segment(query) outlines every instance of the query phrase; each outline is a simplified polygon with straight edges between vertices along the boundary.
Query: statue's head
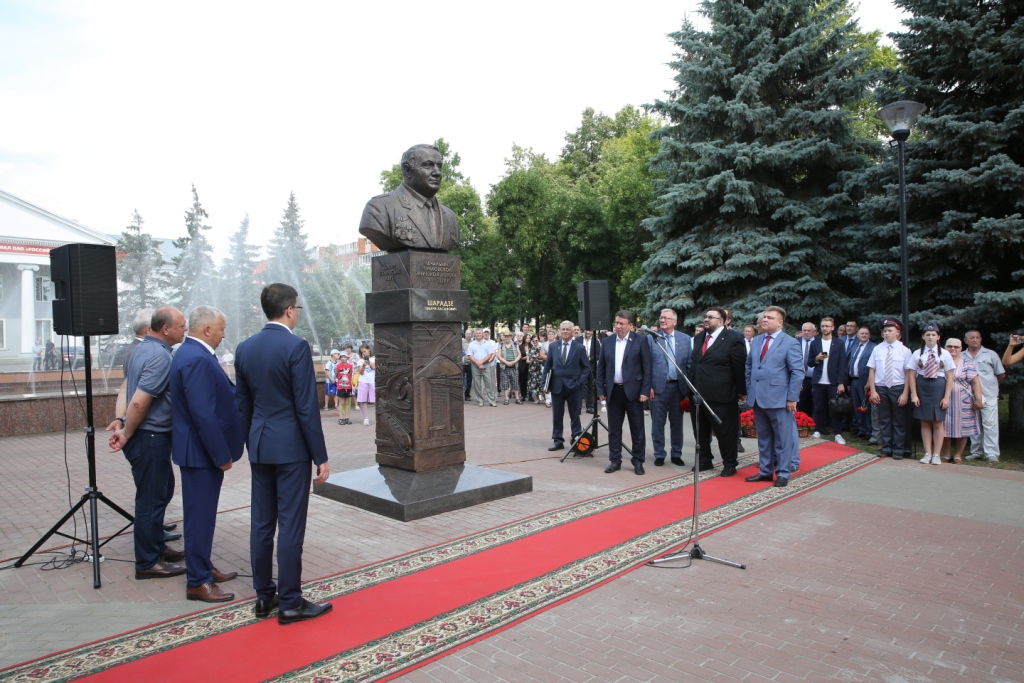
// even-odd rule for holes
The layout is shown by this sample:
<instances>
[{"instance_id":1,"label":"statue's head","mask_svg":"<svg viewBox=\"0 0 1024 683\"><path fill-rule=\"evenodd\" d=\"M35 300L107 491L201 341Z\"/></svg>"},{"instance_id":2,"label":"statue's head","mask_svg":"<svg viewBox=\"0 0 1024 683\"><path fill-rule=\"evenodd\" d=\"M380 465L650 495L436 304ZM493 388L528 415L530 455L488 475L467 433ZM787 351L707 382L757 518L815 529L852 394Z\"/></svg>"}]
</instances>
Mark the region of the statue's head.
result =
<instances>
[{"instance_id":1,"label":"statue's head","mask_svg":"<svg viewBox=\"0 0 1024 683\"><path fill-rule=\"evenodd\" d=\"M404 183L420 194L428 198L433 197L439 190L442 177L442 156L440 150L433 145L419 144L410 148L402 155L401 164Z\"/></svg>"}]
</instances>

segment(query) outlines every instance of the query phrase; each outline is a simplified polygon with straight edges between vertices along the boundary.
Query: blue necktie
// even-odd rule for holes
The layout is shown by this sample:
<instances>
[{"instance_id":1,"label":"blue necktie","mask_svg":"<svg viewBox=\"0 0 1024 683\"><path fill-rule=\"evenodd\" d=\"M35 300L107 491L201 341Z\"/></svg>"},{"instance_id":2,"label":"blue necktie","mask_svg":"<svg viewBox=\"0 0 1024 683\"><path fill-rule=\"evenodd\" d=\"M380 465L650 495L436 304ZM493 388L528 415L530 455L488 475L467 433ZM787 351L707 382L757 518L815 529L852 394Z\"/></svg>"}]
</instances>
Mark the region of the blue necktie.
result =
<instances>
[{"instance_id":1,"label":"blue necktie","mask_svg":"<svg viewBox=\"0 0 1024 683\"><path fill-rule=\"evenodd\" d=\"M669 364L668 373L668 377L671 381L676 379L676 369L674 364L675 356L674 335L668 337L668 347L672 360Z\"/></svg>"}]
</instances>

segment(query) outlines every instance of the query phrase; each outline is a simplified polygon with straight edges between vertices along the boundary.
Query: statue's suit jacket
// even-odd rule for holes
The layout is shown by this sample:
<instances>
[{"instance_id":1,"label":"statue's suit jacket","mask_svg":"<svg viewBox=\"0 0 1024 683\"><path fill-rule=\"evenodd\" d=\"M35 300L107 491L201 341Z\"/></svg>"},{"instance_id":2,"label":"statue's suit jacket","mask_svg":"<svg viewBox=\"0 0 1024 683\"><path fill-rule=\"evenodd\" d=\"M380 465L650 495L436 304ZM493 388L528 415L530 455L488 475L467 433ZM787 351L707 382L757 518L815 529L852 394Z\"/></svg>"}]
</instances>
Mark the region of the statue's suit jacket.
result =
<instances>
[{"instance_id":1,"label":"statue's suit jacket","mask_svg":"<svg viewBox=\"0 0 1024 683\"><path fill-rule=\"evenodd\" d=\"M404 183L392 192L372 198L366 205L360 223L359 232L370 239L378 248L389 251L406 248L411 248L440 251L449 251L457 247L460 239L458 219L450 209L434 199L440 209L441 227L439 232L431 215L432 209L424 205L426 199L409 189Z\"/></svg>"}]
</instances>

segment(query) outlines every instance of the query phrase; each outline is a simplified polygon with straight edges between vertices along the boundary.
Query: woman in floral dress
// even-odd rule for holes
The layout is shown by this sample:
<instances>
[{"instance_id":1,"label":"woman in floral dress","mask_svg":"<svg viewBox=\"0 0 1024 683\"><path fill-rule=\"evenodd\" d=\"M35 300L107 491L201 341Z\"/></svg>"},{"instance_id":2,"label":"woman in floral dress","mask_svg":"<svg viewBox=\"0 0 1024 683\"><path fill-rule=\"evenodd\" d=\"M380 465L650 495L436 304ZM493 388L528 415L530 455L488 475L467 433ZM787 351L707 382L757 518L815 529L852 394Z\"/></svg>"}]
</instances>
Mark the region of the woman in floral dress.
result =
<instances>
[{"instance_id":1,"label":"woman in floral dress","mask_svg":"<svg viewBox=\"0 0 1024 683\"><path fill-rule=\"evenodd\" d=\"M947 462L962 463L961 457L969 437L979 435L979 430L975 411L980 410L983 404L981 383L976 369L970 358L962 353L962 341L951 337L946 343L945 347L952 357L954 362L953 385L945 421L946 438L943 444ZM953 439L957 440L955 456L950 457Z\"/></svg>"},{"instance_id":2,"label":"woman in floral dress","mask_svg":"<svg viewBox=\"0 0 1024 683\"><path fill-rule=\"evenodd\" d=\"M528 355L529 370L528 391L531 396L531 401L536 402L543 400L541 379L543 366L545 355L540 345L540 337L545 333L541 329L536 337L531 339Z\"/></svg>"}]
</instances>

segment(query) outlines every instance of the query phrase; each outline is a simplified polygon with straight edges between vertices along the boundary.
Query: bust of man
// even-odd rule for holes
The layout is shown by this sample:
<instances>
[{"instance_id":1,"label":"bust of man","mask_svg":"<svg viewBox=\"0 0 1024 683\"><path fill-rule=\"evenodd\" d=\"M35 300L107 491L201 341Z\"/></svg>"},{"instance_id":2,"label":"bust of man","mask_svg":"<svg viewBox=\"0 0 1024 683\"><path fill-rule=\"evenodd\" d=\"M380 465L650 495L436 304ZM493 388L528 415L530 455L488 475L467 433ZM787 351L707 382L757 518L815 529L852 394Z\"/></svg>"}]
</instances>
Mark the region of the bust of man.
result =
<instances>
[{"instance_id":1,"label":"bust of man","mask_svg":"<svg viewBox=\"0 0 1024 683\"><path fill-rule=\"evenodd\" d=\"M371 240L378 248L389 251L407 248L446 252L458 246L460 235L457 217L449 208L440 204L435 197L440 187L442 175L442 155L435 146L422 144L413 146L402 155L401 163L403 182L395 191L372 198L367 204L360 221L359 232Z\"/></svg>"}]
</instances>

